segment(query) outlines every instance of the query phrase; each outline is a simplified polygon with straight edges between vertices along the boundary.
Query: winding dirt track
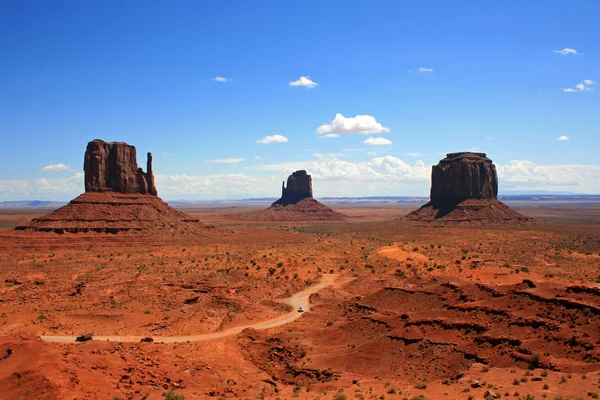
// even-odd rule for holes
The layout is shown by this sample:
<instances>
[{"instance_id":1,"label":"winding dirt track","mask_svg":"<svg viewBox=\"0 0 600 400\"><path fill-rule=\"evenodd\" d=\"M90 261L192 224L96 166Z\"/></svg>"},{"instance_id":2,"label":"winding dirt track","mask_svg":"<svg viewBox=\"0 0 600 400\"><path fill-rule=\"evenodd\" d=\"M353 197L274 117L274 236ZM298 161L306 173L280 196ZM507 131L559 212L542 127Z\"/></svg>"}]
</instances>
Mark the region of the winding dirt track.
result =
<instances>
[{"instance_id":1,"label":"winding dirt track","mask_svg":"<svg viewBox=\"0 0 600 400\"><path fill-rule=\"evenodd\" d=\"M210 333L189 336L153 337L154 342L167 343L194 341L207 341L238 334L245 329L250 328L261 330L267 329L287 324L294 321L303 315L297 311L300 306L304 307L305 312L310 310L310 304L309 299L310 295L317 292L326 287L333 285L339 275L335 274L324 274L320 282L302 291L295 293L290 297L281 301L291 306L293 310L289 313L267 320L252 324L233 327L222 331ZM128 342L139 342L144 336L94 336L92 340L99 341ZM77 336L52 336L42 335L41 339L48 342L69 343L75 342Z\"/></svg>"}]
</instances>

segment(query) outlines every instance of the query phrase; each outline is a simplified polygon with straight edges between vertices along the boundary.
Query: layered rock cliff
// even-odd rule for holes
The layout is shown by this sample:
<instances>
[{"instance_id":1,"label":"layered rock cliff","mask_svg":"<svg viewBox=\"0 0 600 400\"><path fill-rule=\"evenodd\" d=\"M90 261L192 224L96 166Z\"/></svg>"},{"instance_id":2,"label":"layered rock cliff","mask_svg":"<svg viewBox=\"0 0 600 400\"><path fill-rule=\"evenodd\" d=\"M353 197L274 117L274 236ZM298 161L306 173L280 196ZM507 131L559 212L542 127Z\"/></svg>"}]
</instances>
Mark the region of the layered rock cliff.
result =
<instances>
[{"instance_id":1,"label":"layered rock cliff","mask_svg":"<svg viewBox=\"0 0 600 400\"><path fill-rule=\"evenodd\" d=\"M291 204L295 204L304 199L313 197L312 184L312 177L304 170L300 170L292 173L287 180L287 186L282 183L282 195L280 199L276 201L273 205L279 204L285 206Z\"/></svg>"},{"instance_id":2,"label":"layered rock cliff","mask_svg":"<svg viewBox=\"0 0 600 400\"><path fill-rule=\"evenodd\" d=\"M152 155L148 152L147 159L147 173L137 166L136 147L120 142L107 142L97 139L88 143L84 160L85 186L86 192L98 192L111 191L126 194L150 194L156 196L157 192L154 182L152 167Z\"/></svg>"},{"instance_id":3,"label":"layered rock cliff","mask_svg":"<svg viewBox=\"0 0 600 400\"><path fill-rule=\"evenodd\" d=\"M432 167L430 201L419 209L407 214L408 219L420 221L460 222L475 222L482 223L526 221L530 219L497 200L498 186L498 179L495 166L485 153L460 152L458 153L450 153L436 165Z\"/></svg>"},{"instance_id":4,"label":"layered rock cliff","mask_svg":"<svg viewBox=\"0 0 600 400\"><path fill-rule=\"evenodd\" d=\"M485 153L460 152L458 153L450 153L436 165L432 167L432 176L430 197L431 201L443 207L450 207L468 199L497 199L498 180L495 166Z\"/></svg>"}]
</instances>

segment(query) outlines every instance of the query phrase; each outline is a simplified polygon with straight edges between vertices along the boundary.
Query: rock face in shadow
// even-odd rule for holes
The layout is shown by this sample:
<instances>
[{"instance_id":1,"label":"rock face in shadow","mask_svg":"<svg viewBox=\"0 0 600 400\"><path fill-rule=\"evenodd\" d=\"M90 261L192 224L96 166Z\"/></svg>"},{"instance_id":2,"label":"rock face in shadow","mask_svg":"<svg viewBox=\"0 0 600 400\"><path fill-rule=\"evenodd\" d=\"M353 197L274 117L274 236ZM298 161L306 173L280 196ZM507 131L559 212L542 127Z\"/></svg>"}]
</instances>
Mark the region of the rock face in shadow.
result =
<instances>
[{"instance_id":1,"label":"rock face in shadow","mask_svg":"<svg viewBox=\"0 0 600 400\"><path fill-rule=\"evenodd\" d=\"M495 166L485 153L460 152L458 153L450 153L436 165L432 167L432 182L429 202L419 209L408 214L407 219L420 221L463 222L506 222L525 221L530 220L503 203L497 200L498 186L498 180Z\"/></svg>"},{"instance_id":2,"label":"rock face in shadow","mask_svg":"<svg viewBox=\"0 0 600 400\"><path fill-rule=\"evenodd\" d=\"M282 182L282 195L280 199L273 203L273 205L279 204L284 206L297 203L304 199L313 197L312 184L312 177L304 170L294 171L288 178L286 187Z\"/></svg>"},{"instance_id":3,"label":"rock face in shadow","mask_svg":"<svg viewBox=\"0 0 600 400\"><path fill-rule=\"evenodd\" d=\"M498 180L495 166L485 153L460 152L458 153L450 153L436 165L432 167L431 202L435 203L441 208L448 208L468 199L497 199Z\"/></svg>"},{"instance_id":4,"label":"rock face in shadow","mask_svg":"<svg viewBox=\"0 0 600 400\"><path fill-rule=\"evenodd\" d=\"M157 192L154 182L152 167L152 155L148 152L147 159L147 173L137 166L136 147L120 142L107 142L97 139L88 143L84 160L85 186L86 192L100 192L109 191L126 194L150 194L156 196Z\"/></svg>"}]
</instances>

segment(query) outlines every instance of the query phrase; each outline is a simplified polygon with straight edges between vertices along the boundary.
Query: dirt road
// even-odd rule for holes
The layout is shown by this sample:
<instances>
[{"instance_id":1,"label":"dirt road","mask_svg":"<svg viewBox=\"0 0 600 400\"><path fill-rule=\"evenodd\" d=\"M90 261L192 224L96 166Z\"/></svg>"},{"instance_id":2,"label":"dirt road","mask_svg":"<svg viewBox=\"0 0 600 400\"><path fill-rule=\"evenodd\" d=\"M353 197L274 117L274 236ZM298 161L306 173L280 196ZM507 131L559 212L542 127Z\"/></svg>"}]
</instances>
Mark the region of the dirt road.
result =
<instances>
[{"instance_id":1,"label":"dirt road","mask_svg":"<svg viewBox=\"0 0 600 400\"><path fill-rule=\"evenodd\" d=\"M324 288L334 284L338 276L337 274L325 274L319 283L297 293L286 299L281 301L292 306L292 312L271 319L252 324L233 327L222 331L211 333L188 336L158 337L153 337L154 342L169 343L192 341L207 341L228 336L235 335L247 328L251 328L260 330L267 329L283 325L292 322L301 317L303 313L298 312L298 307L303 306L306 312L310 310L310 304L309 299L310 295L319 291ZM101 341L130 342L140 342L143 336L94 336L92 340ZM45 335L39 337L43 340L49 342L70 343L75 342L77 336L51 336Z\"/></svg>"}]
</instances>

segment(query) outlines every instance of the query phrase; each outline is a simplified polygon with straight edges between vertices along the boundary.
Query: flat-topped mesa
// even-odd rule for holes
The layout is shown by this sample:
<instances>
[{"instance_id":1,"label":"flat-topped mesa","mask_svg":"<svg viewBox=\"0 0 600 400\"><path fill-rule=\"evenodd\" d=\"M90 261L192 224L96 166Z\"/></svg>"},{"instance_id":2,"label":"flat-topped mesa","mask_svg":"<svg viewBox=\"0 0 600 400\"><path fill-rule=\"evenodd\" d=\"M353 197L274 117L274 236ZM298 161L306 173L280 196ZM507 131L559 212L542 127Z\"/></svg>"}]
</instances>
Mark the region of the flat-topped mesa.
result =
<instances>
[{"instance_id":1,"label":"flat-topped mesa","mask_svg":"<svg viewBox=\"0 0 600 400\"><path fill-rule=\"evenodd\" d=\"M430 195L431 202L443 208L453 206L467 199L496 199L498 190L498 180L495 166L485 153L460 152L458 153L450 153L436 165L432 167L432 183Z\"/></svg>"},{"instance_id":2,"label":"flat-topped mesa","mask_svg":"<svg viewBox=\"0 0 600 400\"><path fill-rule=\"evenodd\" d=\"M463 222L484 223L511 223L527 221L531 220L497 200L498 184L497 170L492 162L484 153L462 152L459 153L450 153L436 165L432 167L432 182L429 202L417 210L413 211L406 216L407 219L419 221L434 221L456 223Z\"/></svg>"},{"instance_id":3,"label":"flat-topped mesa","mask_svg":"<svg viewBox=\"0 0 600 400\"><path fill-rule=\"evenodd\" d=\"M311 174L309 176L305 170L300 170L292 173L287 180L287 186L282 182L282 195L280 199L276 201L273 205L277 204L284 205L295 204L304 199L313 197Z\"/></svg>"},{"instance_id":4,"label":"flat-topped mesa","mask_svg":"<svg viewBox=\"0 0 600 400\"><path fill-rule=\"evenodd\" d=\"M122 142L107 142L97 139L88 143L84 160L85 188L86 192L98 192L111 191L126 194L131 194L135 193L157 195L152 169L152 155L148 152L147 159L147 173L137 166L136 147Z\"/></svg>"}]
</instances>

